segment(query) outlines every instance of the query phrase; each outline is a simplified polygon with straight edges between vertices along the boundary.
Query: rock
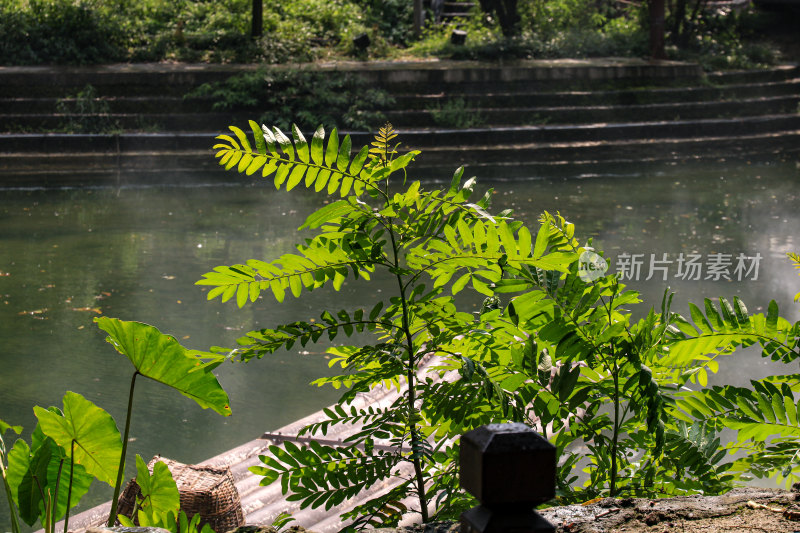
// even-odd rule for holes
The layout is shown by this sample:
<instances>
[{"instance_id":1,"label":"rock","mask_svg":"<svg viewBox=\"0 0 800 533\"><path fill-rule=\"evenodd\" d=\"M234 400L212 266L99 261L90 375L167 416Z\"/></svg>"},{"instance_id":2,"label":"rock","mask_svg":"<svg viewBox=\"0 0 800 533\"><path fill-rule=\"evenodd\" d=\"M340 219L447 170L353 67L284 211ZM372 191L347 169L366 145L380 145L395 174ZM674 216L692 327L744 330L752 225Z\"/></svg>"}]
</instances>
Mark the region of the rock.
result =
<instances>
[{"instance_id":1,"label":"rock","mask_svg":"<svg viewBox=\"0 0 800 533\"><path fill-rule=\"evenodd\" d=\"M107 533L111 532L118 533L170 533L168 530L156 527L139 527L141 526L131 527L117 526L109 527L103 526L105 527L93 527L86 529L85 533Z\"/></svg>"},{"instance_id":2,"label":"rock","mask_svg":"<svg viewBox=\"0 0 800 533\"><path fill-rule=\"evenodd\" d=\"M714 522L720 522L721 531L730 526L739 531L747 531L748 524L739 524L724 526L722 522L735 516L749 501L768 502L779 507L790 505L793 494L781 490L749 487L735 489L723 495L710 497L688 496L651 500L636 498L615 499L607 498L588 505L573 505L548 508L540 511L543 516L558 527L557 531L575 533L609 533L623 530L632 532L645 531L658 524L666 525L681 522L682 531L702 531L715 532ZM768 514L755 520L761 520L762 527L766 519L782 519L779 514L760 511ZM793 531L782 526L776 526L784 529L770 529L761 527L760 531ZM697 529L689 529L688 523L697 523Z\"/></svg>"},{"instance_id":3,"label":"rock","mask_svg":"<svg viewBox=\"0 0 800 533\"><path fill-rule=\"evenodd\" d=\"M441 522L431 522L427 524L419 524L408 526L393 528L381 528L373 530L376 533L458 533L460 530L460 523L447 521L443 521Z\"/></svg>"},{"instance_id":4,"label":"rock","mask_svg":"<svg viewBox=\"0 0 800 533\"><path fill-rule=\"evenodd\" d=\"M276 533L276 529L272 526L246 525L245 525L229 531L225 533Z\"/></svg>"},{"instance_id":5,"label":"rock","mask_svg":"<svg viewBox=\"0 0 800 533\"><path fill-rule=\"evenodd\" d=\"M645 515L642 521L649 526L652 526L664 521L668 518L668 514L661 512L652 512Z\"/></svg>"},{"instance_id":6,"label":"rock","mask_svg":"<svg viewBox=\"0 0 800 533\"><path fill-rule=\"evenodd\" d=\"M245 525L229 531L225 533L275 533L277 532L276 528L272 526L252 525ZM294 525L283 530L287 533L315 533L314 531L308 530L301 526Z\"/></svg>"}]
</instances>

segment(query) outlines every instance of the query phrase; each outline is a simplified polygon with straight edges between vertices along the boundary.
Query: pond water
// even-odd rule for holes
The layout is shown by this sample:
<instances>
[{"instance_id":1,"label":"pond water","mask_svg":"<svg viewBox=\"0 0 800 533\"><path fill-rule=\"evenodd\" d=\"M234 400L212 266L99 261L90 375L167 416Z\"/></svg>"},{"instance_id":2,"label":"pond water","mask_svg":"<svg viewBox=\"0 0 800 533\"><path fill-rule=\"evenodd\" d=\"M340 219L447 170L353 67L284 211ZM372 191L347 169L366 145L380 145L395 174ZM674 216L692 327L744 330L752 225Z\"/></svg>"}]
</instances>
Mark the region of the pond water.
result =
<instances>
[{"instance_id":1,"label":"pond water","mask_svg":"<svg viewBox=\"0 0 800 533\"><path fill-rule=\"evenodd\" d=\"M322 204L324 198L309 191L277 192L269 182L218 183L207 186L0 190L0 365L0 419L26 427L26 438L35 424L33 405L59 405L66 389L79 392L111 413L119 422L123 421L131 366L108 344L91 319L100 315L147 322L177 337L187 347L205 349L212 345L230 346L245 331L290 320L317 317L324 308L350 308L362 302L363 286L351 279L340 292L320 291L278 304L266 298L239 311L233 303L207 302L204 291L193 283L214 266L256 258L271 258L291 250L301 236L296 230L310 211ZM667 285L676 291L676 311L687 312L687 302L722 296L741 296L752 312L765 308L770 299L777 300L785 317L797 321L799 305L791 301L800 288L800 280L784 254L800 250L800 172L793 162L770 165L684 165L636 176L598 176L587 179L493 179L480 181L481 187L494 187L494 210L510 207L532 227L542 210L559 211L576 225L579 238L593 237L595 247L605 250L614 268L641 261L639 275L629 269L629 286L641 291L648 302L657 307ZM336 392L308 386L310 379L327 371L323 345L250 363L220 367L216 373L230 395L233 416L224 418L153 382L138 380L129 456L139 453L146 459L157 453L184 462L199 462L310 413L336 400ZM712 380L740 383L777 371L753 353L744 353ZM694 254L704 270L696 281L677 260ZM95 486L82 509L110 497L110 488ZM6 502L0 497L0 531L9 524ZM379 280L367 290L378 292L386 286ZM735 269L741 253L743 269Z\"/></svg>"}]
</instances>

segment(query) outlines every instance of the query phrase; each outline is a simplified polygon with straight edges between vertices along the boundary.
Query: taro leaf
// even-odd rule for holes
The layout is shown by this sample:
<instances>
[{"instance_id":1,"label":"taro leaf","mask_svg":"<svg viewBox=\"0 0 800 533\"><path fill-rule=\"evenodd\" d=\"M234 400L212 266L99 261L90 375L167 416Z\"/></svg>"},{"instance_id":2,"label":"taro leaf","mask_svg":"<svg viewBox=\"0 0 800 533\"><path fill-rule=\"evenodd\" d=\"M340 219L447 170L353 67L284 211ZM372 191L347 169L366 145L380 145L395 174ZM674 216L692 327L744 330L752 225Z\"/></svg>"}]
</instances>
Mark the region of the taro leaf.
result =
<instances>
[{"instance_id":1,"label":"taro leaf","mask_svg":"<svg viewBox=\"0 0 800 533\"><path fill-rule=\"evenodd\" d=\"M171 387L197 402L203 408L210 408L227 417L231 414L228 395L208 368L201 367L202 361L190 355L187 351L174 337L163 334L153 326L137 322L131 322L105 317L95 318L98 327L109 334L106 340L130 360L139 373L144 376Z\"/></svg>"},{"instance_id":2,"label":"taro leaf","mask_svg":"<svg viewBox=\"0 0 800 533\"><path fill-rule=\"evenodd\" d=\"M17 515L15 508L16 491L9 483L7 470L5 466L6 462L6 453L7 453L3 436L9 429L18 435L22 432L22 426L12 426L1 420L0 421L0 477L10 510L11 526L13 531L19 531L19 525Z\"/></svg>"},{"instance_id":3,"label":"taro leaf","mask_svg":"<svg viewBox=\"0 0 800 533\"><path fill-rule=\"evenodd\" d=\"M61 481L59 485L58 504L54 519L59 520L65 515L70 481L69 462L66 455L52 439L46 437L40 440L40 445L31 450L25 441L21 439L17 440L9 455L8 479L21 517L31 527L39 517L44 524L45 504L41 494L49 488L51 494L55 492L61 459L65 459L61 472ZM73 483L70 498L70 507L74 507L87 492L93 479L81 465L75 464L73 471Z\"/></svg>"},{"instance_id":4,"label":"taro leaf","mask_svg":"<svg viewBox=\"0 0 800 533\"><path fill-rule=\"evenodd\" d=\"M137 474L136 481L141 490L143 500L140 512L144 511L151 519L151 523L157 523L161 518L164 522L168 513L177 513L180 506L180 500L178 488L166 464L158 462L154 465L152 477L143 459L137 453L136 458Z\"/></svg>"},{"instance_id":5,"label":"taro leaf","mask_svg":"<svg viewBox=\"0 0 800 533\"><path fill-rule=\"evenodd\" d=\"M31 436L31 443L30 447L34 450L42 446L45 440L50 439L42 430L41 425L37 424ZM61 417L65 416L62 411L62 410L54 406L50 406L47 410Z\"/></svg>"},{"instance_id":6,"label":"taro leaf","mask_svg":"<svg viewBox=\"0 0 800 533\"><path fill-rule=\"evenodd\" d=\"M32 527L40 515L44 516L42 494L46 486L48 464L51 459L50 448L46 446L39 448L33 456L28 445L23 439L18 439L10 451L8 459L9 463L7 475L21 519Z\"/></svg>"},{"instance_id":7,"label":"taro leaf","mask_svg":"<svg viewBox=\"0 0 800 533\"><path fill-rule=\"evenodd\" d=\"M18 436L22 430L22 426L12 426L0 419L0 442L2 442L2 436L8 429L14 431Z\"/></svg>"},{"instance_id":8,"label":"taro leaf","mask_svg":"<svg viewBox=\"0 0 800 533\"><path fill-rule=\"evenodd\" d=\"M63 399L63 416L36 406L34 410L44 433L69 453L74 440L74 459L76 463L84 466L87 472L101 481L114 487L120 457L122 452L122 439L113 418L106 412L79 394L68 390Z\"/></svg>"},{"instance_id":9,"label":"taro leaf","mask_svg":"<svg viewBox=\"0 0 800 533\"><path fill-rule=\"evenodd\" d=\"M66 514L67 508L67 499L69 495L70 508L74 508L88 491L94 478L93 476L89 474L83 466L77 463L72 466L72 489L70 493L69 489L70 477L70 460L64 452L56 444L53 440L48 438L47 443L51 448L51 455L59 454L65 459L61 473L61 480L59 485L58 502L58 507L52 519L59 520ZM59 470L58 463L54 461L50 461L48 468L48 485L55 487Z\"/></svg>"}]
</instances>

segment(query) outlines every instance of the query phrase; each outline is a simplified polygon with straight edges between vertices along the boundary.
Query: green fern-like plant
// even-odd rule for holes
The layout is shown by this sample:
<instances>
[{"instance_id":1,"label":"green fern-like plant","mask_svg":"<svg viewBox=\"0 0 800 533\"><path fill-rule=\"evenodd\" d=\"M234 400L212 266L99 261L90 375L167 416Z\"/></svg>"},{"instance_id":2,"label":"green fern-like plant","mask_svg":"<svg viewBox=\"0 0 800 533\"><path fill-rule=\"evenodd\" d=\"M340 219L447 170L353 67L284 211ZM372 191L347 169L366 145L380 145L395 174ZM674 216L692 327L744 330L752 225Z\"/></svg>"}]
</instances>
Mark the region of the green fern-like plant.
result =
<instances>
[{"instance_id":1,"label":"green fern-like plant","mask_svg":"<svg viewBox=\"0 0 800 533\"><path fill-rule=\"evenodd\" d=\"M546 225L536 236L505 213L489 214L490 193L471 203L475 179L463 180L463 169L457 170L448 188L426 190L419 181L408 180L407 168L419 152L400 154L391 124L381 129L372 144L352 154L351 139L319 128L309 142L295 125L290 138L277 128L260 127L251 121L252 137L234 126L215 147L221 166L242 173L272 178L275 188L290 190L302 185L334 199L308 217L302 227L317 231L292 253L270 260L260 258L213 269L197 283L209 288L208 299L235 300L240 307L266 296L282 301L330 284L337 291L349 276L366 282L379 270L396 279L396 292L361 309L323 311L318 320L299 321L247 333L233 350L216 350L211 366L233 357L247 362L293 346L367 332L375 334L376 343L363 346L339 346L328 350L342 375L317 380L316 384L347 388L336 407L325 411L328 418L303 430L313 436L345 423L356 427L342 448L319 444L275 446L252 471L263 476L263 484L280 481L283 491L306 507L333 508L381 481L394 478L394 487L342 515L355 527L395 523L409 510L402 499L412 496L423 521L458 511L454 495L457 450L452 443L461 433L485 423L523 417L513 393L515 384L496 380L504 349L489 340L502 311L489 305L478 315L459 311L453 296L468 286L489 297L506 267L565 271L576 258L573 253L545 253L551 233ZM356 394L384 386L402 390L402 394L389 406L360 408L350 405ZM448 381L442 379L447 372L457 376Z\"/></svg>"},{"instance_id":2,"label":"green fern-like plant","mask_svg":"<svg viewBox=\"0 0 800 533\"><path fill-rule=\"evenodd\" d=\"M766 314L751 314L737 297L732 304L720 297L718 306L706 299L703 310L690 303L691 321L671 311L672 295L666 293L659 313L651 309L644 318L635 321L629 308L640 302L639 295L620 284L615 274L587 281L574 263L567 274L537 268L504 266L504 278L495 284L496 293L522 293L511 299L505 313L511 323L493 332L495 342L508 344L513 352L503 383L515 378L523 384L515 391L523 401L528 423L533 424L556 445L560 456L559 489L563 501L578 501L603 495L636 494L659 495L723 492L750 475L774 476L789 483L800 479L800 426L798 398L800 375L794 373L751 382L751 387L707 387L709 373L714 373L741 347L760 345L762 357L789 364L800 358L800 322L793 324L779 316L777 304L771 301ZM587 253L574 236L574 227L561 216L544 215L543 220L551 229L548 253ZM732 430L738 438L721 446L718 435L723 429ZM575 467L586 464L584 481L574 474ZM727 460L734 450L747 452L743 459Z\"/></svg>"},{"instance_id":3,"label":"green fern-like plant","mask_svg":"<svg viewBox=\"0 0 800 533\"><path fill-rule=\"evenodd\" d=\"M787 255L793 264L794 268L800 270L800 254L794 253L788 253ZM796 302L800 301L800 291L794 296L794 301Z\"/></svg>"},{"instance_id":4,"label":"green fern-like plant","mask_svg":"<svg viewBox=\"0 0 800 533\"><path fill-rule=\"evenodd\" d=\"M596 252L576 239L574 226L560 215L544 214L535 233L506 213L490 214L490 193L471 203L474 179L463 181L463 169L457 170L448 188L427 190L407 176L416 152L401 154L391 125L380 130L373 143L352 155L351 139L318 129L309 143L296 126L290 135L251 123L252 138L238 127L219 137L217 156L225 168L272 178L277 189L303 186L333 198L328 204L308 216L302 227L317 231L291 254L216 268L197 283L209 287L208 299L235 300L240 307L266 296L282 301L330 284L337 291L349 276L365 281L380 271L397 281L395 293L357 309L323 311L317 320L297 321L247 333L234 349L214 349L208 365L217 365L227 359L251 361L283 349L365 333L375 334L374 344L328 348L332 362L342 373L314 382L345 389L338 404L325 411L326 418L300 431L313 437L345 424L352 428L343 448L320 444L273 446L254 471L267 484L275 482L303 507L337 507L381 481L391 480L385 491L341 514L352 528L395 524L405 513L418 512L423 520L454 517L474 502L458 489L458 435L485 423L520 420L536 427L559 450L558 492L563 502L624 494L662 495L723 492L748 476L774 476L788 483L800 479L799 373L754 381L750 387L708 387L708 378L740 348L759 344L763 357L789 364L800 358L800 326L780 317L776 303L770 303L766 314L750 314L739 298L691 306L688 320L671 310L672 295L665 293L659 311L652 309L638 320L629 309L641 300L614 275L588 276L581 268L583 254ZM381 386L404 391L391 405L359 407L355 396ZM478 314L460 312L453 296L468 287L487 298ZM721 446L721 431L732 430L738 438ZM748 452L738 459L729 459L733 450ZM415 510L407 507L408 497L416 499Z\"/></svg>"}]
</instances>

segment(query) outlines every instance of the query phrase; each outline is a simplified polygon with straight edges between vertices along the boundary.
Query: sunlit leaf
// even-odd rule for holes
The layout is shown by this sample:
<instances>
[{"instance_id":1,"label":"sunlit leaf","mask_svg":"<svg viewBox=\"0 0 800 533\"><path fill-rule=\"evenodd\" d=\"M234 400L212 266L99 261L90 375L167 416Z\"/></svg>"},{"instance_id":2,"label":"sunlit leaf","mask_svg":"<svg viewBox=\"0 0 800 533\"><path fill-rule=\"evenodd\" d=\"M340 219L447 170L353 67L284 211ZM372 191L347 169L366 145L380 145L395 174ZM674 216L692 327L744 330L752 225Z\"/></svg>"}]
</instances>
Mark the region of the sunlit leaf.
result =
<instances>
[{"instance_id":1,"label":"sunlit leaf","mask_svg":"<svg viewBox=\"0 0 800 533\"><path fill-rule=\"evenodd\" d=\"M129 322L107 317L95 318L98 327L109 334L106 340L110 343L122 354L126 356L140 374L175 389L196 402L203 408L210 408L223 415L227 416L231 414L228 396L213 374L207 371L197 370L201 363L197 358L190 356L174 337L163 334L153 326L137 322Z\"/></svg>"},{"instance_id":2,"label":"sunlit leaf","mask_svg":"<svg viewBox=\"0 0 800 533\"><path fill-rule=\"evenodd\" d=\"M117 475L119 462L122 451L122 441L120 433L113 418L105 411L78 393L68 391L63 398L63 416L37 406L34 410L44 434L51 438L64 450L69 454L74 442L74 453L73 460L84 467L88 473L113 487Z\"/></svg>"}]
</instances>

